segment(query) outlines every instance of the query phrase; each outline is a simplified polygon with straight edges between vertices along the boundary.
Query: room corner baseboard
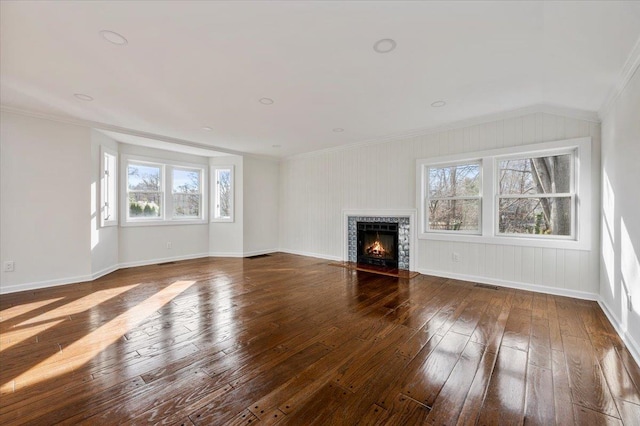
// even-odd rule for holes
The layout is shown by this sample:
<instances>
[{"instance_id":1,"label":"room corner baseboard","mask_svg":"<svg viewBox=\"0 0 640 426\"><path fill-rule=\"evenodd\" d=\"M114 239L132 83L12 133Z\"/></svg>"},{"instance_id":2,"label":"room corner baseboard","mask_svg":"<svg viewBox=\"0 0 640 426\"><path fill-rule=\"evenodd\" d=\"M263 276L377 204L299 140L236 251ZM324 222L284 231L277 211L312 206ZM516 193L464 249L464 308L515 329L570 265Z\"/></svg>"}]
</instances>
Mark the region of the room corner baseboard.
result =
<instances>
[{"instance_id":1,"label":"room corner baseboard","mask_svg":"<svg viewBox=\"0 0 640 426\"><path fill-rule=\"evenodd\" d=\"M243 253L243 257L247 257L254 256L269 254L275 253L279 251L279 250L274 248L272 249L268 249L252 251L246 251Z\"/></svg>"},{"instance_id":2,"label":"room corner baseboard","mask_svg":"<svg viewBox=\"0 0 640 426\"><path fill-rule=\"evenodd\" d=\"M616 331L625 344L627 348L638 365L640 367L640 345L628 332L621 324L619 320L603 299L600 296L597 301L601 308Z\"/></svg>"},{"instance_id":3,"label":"room corner baseboard","mask_svg":"<svg viewBox=\"0 0 640 426\"><path fill-rule=\"evenodd\" d=\"M118 264L103 269L99 271L92 274L91 277L91 281L92 281L104 276L116 271L121 268L119 264Z\"/></svg>"}]
</instances>

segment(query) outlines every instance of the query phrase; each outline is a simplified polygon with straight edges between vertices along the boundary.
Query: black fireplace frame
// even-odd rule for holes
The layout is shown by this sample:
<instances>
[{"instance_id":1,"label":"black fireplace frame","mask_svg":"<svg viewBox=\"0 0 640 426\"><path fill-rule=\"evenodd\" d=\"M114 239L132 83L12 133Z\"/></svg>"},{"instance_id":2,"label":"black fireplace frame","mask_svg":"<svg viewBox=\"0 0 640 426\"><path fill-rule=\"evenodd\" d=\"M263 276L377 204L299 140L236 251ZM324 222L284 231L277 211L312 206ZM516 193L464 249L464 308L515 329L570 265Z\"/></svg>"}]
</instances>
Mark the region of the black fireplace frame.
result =
<instances>
[{"instance_id":1,"label":"black fireplace frame","mask_svg":"<svg viewBox=\"0 0 640 426\"><path fill-rule=\"evenodd\" d=\"M398 244L399 238L399 227L397 222L363 222L359 221L356 223L357 233L357 263L395 269L398 268L399 252L399 248ZM381 235L393 236L392 253L393 259L380 258L368 255L364 253L365 235L370 232L374 232Z\"/></svg>"}]
</instances>

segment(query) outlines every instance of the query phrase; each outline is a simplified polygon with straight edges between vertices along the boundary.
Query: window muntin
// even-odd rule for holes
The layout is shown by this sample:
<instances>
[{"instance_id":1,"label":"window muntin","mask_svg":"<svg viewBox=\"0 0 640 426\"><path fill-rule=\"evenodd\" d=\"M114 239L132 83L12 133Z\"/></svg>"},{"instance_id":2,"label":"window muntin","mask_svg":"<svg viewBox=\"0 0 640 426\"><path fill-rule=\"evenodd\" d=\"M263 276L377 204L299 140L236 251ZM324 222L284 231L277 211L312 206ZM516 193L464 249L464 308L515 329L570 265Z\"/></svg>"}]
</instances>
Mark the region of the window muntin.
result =
<instances>
[{"instance_id":1,"label":"window muntin","mask_svg":"<svg viewBox=\"0 0 640 426\"><path fill-rule=\"evenodd\" d=\"M541 238L571 238L574 234L575 211L574 168L575 157L572 151L545 155L498 159L497 163L498 171L497 217L498 223L496 233L502 235L523 235Z\"/></svg>"},{"instance_id":2,"label":"window muntin","mask_svg":"<svg viewBox=\"0 0 640 426\"><path fill-rule=\"evenodd\" d=\"M212 221L222 221L233 222L233 205L234 201L233 196L234 189L233 176L233 166L228 166L224 167L217 167L213 169L212 178L213 176L214 199Z\"/></svg>"},{"instance_id":3,"label":"window muntin","mask_svg":"<svg viewBox=\"0 0 640 426\"><path fill-rule=\"evenodd\" d=\"M161 219L163 216L164 205L163 188L162 184L163 178L163 166L159 164L155 164L129 161L127 165L127 192L128 206L127 215L128 219Z\"/></svg>"},{"instance_id":4,"label":"window muntin","mask_svg":"<svg viewBox=\"0 0 640 426\"><path fill-rule=\"evenodd\" d=\"M425 203L427 212L426 227L427 231L447 232L451 231L461 233L479 233L481 228L481 188L482 184L481 167L479 161L459 164L428 166L426 171L427 179L427 195Z\"/></svg>"},{"instance_id":5,"label":"window muntin","mask_svg":"<svg viewBox=\"0 0 640 426\"><path fill-rule=\"evenodd\" d=\"M172 184L173 218L200 218L202 209L202 170L194 169L173 167L172 172Z\"/></svg>"},{"instance_id":6,"label":"window muntin","mask_svg":"<svg viewBox=\"0 0 640 426\"><path fill-rule=\"evenodd\" d=\"M101 217L101 226L108 226L117 225L117 155L113 151L108 151L102 148L101 179L100 209Z\"/></svg>"}]
</instances>

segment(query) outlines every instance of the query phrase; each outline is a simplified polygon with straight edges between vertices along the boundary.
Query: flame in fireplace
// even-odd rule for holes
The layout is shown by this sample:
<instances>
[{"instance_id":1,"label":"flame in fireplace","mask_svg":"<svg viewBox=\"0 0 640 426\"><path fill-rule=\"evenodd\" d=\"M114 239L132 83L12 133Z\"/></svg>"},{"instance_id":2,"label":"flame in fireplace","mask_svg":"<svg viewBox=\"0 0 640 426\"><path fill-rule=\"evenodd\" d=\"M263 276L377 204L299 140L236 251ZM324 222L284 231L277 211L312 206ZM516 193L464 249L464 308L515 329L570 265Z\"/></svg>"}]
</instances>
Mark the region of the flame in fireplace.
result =
<instances>
[{"instance_id":1,"label":"flame in fireplace","mask_svg":"<svg viewBox=\"0 0 640 426\"><path fill-rule=\"evenodd\" d=\"M366 248L366 253L372 256L377 257L384 257L387 252L378 239L372 245Z\"/></svg>"}]
</instances>

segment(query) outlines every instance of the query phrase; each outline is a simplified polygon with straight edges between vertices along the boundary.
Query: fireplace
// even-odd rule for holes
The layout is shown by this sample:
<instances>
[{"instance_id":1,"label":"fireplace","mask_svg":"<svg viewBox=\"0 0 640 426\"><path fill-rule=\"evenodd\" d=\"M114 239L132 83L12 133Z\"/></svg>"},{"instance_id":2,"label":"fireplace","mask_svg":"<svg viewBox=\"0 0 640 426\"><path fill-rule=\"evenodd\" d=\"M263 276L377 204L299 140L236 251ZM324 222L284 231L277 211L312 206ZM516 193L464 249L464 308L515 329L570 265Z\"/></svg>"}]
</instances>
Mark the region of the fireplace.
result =
<instances>
[{"instance_id":1,"label":"fireplace","mask_svg":"<svg viewBox=\"0 0 640 426\"><path fill-rule=\"evenodd\" d=\"M398 268L398 232L399 228L397 222L357 222L357 263L392 268Z\"/></svg>"}]
</instances>

